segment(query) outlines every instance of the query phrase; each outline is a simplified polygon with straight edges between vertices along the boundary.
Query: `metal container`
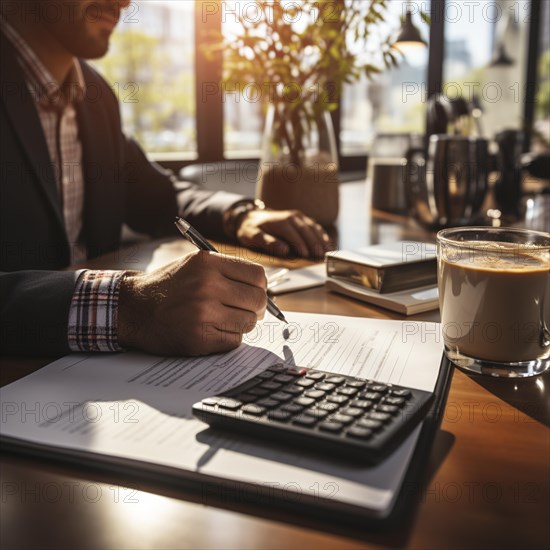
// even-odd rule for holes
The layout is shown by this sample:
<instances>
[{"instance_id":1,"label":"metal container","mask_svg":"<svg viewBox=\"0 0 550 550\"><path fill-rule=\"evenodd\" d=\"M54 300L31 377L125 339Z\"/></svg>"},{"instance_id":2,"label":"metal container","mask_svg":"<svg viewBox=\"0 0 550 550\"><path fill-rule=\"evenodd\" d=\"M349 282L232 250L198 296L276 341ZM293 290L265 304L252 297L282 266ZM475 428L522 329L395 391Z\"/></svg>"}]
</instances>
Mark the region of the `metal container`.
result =
<instances>
[{"instance_id":1,"label":"metal container","mask_svg":"<svg viewBox=\"0 0 550 550\"><path fill-rule=\"evenodd\" d=\"M482 206L488 190L488 174L489 164L488 141L484 139L439 134L430 136L427 160L422 148L409 151L406 175L408 195L415 214L419 221L430 228L439 228L453 226L467 225L479 219Z\"/></svg>"}]
</instances>

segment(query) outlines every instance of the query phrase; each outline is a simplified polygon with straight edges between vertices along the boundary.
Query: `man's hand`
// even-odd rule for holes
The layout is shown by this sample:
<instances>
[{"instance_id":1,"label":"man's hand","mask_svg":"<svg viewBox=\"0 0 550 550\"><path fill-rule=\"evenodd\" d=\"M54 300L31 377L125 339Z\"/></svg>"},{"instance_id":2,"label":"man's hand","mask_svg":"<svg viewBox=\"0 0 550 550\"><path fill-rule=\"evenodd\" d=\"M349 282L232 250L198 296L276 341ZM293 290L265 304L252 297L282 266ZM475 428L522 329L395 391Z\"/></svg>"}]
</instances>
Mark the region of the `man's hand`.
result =
<instances>
[{"instance_id":1,"label":"man's hand","mask_svg":"<svg viewBox=\"0 0 550 550\"><path fill-rule=\"evenodd\" d=\"M266 307L266 277L262 266L243 260L238 260L212 252L198 251L148 274L140 273L126 275L121 282L119 298L118 319L119 344L126 348L137 348L151 353L165 355L202 355L227 351L240 345L243 334L251 331L259 318L263 317Z\"/></svg>"},{"instance_id":2,"label":"man's hand","mask_svg":"<svg viewBox=\"0 0 550 550\"><path fill-rule=\"evenodd\" d=\"M299 211L295 210L266 210L250 210L243 218L237 230L237 238L240 244L258 249L277 256L287 256L292 249L301 256L318 259L323 257L324 253L334 248L330 238L320 225Z\"/></svg>"}]
</instances>

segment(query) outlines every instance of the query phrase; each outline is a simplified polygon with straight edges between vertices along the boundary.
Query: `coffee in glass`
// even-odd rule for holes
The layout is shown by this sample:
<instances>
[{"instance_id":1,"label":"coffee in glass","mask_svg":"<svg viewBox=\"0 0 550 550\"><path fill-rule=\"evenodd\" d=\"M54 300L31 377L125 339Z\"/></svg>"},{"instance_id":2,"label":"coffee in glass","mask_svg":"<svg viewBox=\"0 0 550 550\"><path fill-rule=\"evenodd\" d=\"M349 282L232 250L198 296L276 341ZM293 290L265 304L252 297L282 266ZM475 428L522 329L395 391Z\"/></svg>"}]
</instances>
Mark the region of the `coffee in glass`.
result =
<instances>
[{"instance_id":1,"label":"coffee in glass","mask_svg":"<svg viewBox=\"0 0 550 550\"><path fill-rule=\"evenodd\" d=\"M512 377L536 375L550 368L550 234L520 229L472 227L441 230L437 235L438 281L443 335L447 357L460 367L479 373Z\"/></svg>"}]
</instances>

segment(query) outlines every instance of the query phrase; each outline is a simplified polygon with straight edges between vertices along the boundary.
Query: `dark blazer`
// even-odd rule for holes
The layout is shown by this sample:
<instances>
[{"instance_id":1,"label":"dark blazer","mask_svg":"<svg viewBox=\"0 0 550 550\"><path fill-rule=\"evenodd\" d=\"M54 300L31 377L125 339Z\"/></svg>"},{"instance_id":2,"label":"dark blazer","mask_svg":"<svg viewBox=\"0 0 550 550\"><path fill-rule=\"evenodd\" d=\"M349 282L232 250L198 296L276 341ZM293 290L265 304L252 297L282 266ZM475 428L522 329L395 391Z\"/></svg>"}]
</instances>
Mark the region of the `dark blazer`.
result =
<instances>
[{"instance_id":1,"label":"dark blazer","mask_svg":"<svg viewBox=\"0 0 550 550\"><path fill-rule=\"evenodd\" d=\"M70 250L65 229L61 203L47 146L34 101L30 95L11 43L0 32L0 272L0 349L3 354L36 355L67 353L67 321L76 273L55 271L69 266ZM199 229L214 238L223 238L222 212L242 197L224 192L211 193L177 180L173 174L148 161L138 144L122 134L118 103L108 85L96 71L81 60L87 91L86 97L77 107L80 140L82 144L82 167L85 184L83 234L90 258L115 250L120 246L122 224L126 223L134 230L154 236L176 234L173 222L175 214L185 217Z\"/></svg>"}]
</instances>

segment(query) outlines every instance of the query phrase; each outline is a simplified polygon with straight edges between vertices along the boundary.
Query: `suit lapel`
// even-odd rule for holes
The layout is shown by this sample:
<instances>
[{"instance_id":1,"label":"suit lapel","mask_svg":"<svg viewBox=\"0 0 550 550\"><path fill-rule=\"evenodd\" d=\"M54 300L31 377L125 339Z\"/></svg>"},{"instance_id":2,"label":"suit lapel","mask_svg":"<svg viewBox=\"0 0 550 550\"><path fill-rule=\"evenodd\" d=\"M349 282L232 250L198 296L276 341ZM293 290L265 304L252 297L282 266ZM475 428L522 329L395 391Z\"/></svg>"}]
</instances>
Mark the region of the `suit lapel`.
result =
<instances>
[{"instance_id":1,"label":"suit lapel","mask_svg":"<svg viewBox=\"0 0 550 550\"><path fill-rule=\"evenodd\" d=\"M19 140L39 183L41 189L57 221L65 233L65 228L61 200L58 190L52 163L42 127L34 101L29 92L21 69L16 60L15 52L10 41L0 32L0 52L2 69L0 95L5 107L7 115L11 122L13 129Z\"/></svg>"},{"instance_id":2,"label":"suit lapel","mask_svg":"<svg viewBox=\"0 0 550 550\"><path fill-rule=\"evenodd\" d=\"M87 95L77 106L78 125L83 154L83 170L85 186L84 236L90 258L118 245L120 231L120 207L116 178L119 177L116 151L117 149L104 101L90 100ZM98 93L98 85L86 64L81 63L86 85L92 96Z\"/></svg>"}]
</instances>

